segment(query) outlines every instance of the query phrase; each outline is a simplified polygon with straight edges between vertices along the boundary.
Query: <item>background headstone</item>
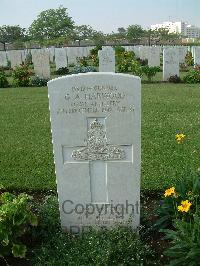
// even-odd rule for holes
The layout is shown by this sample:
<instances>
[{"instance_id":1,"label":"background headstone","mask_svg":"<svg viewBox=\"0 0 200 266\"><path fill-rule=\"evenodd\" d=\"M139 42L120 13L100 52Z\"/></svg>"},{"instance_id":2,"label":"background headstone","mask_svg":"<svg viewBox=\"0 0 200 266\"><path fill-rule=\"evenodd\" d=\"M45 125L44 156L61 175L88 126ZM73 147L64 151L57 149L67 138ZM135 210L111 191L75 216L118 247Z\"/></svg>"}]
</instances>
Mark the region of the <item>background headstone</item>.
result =
<instances>
[{"instance_id":1,"label":"background headstone","mask_svg":"<svg viewBox=\"0 0 200 266\"><path fill-rule=\"evenodd\" d=\"M67 47L64 49L66 49L68 64L69 65L76 65L77 61L77 57L79 56L77 47Z\"/></svg>"},{"instance_id":2,"label":"background headstone","mask_svg":"<svg viewBox=\"0 0 200 266\"><path fill-rule=\"evenodd\" d=\"M148 66L152 67L159 66L160 66L160 48L158 47L152 47L154 46L150 47L149 46L148 62Z\"/></svg>"},{"instance_id":3,"label":"background headstone","mask_svg":"<svg viewBox=\"0 0 200 266\"><path fill-rule=\"evenodd\" d=\"M163 53L163 81L167 81L170 77L175 75L179 76L179 50L176 48L164 48Z\"/></svg>"},{"instance_id":4,"label":"background headstone","mask_svg":"<svg viewBox=\"0 0 200 266\"><path fill-rule=\"evenodd\" d=\"M21 50L10 50L8 51L9 57L9 59L11 63L11 68L13 68L20 65L21 63L22 65L22 57Z\"/></svg>"},{"instance_id":5,"label":"background headstone","mask_svg":"<svg viewBox=\"0 0 200 266\"><path fill-rule=\"evenodd\" d=\"M50 62L53 63L54 62L55 52L55 47L53 46L49 48Z\"/></svg>"},{"instance_id":6,"label":"background headstone","mask_svg":"<svg viewBox=\"0 0 200 266\"><path fill-rule=\"evenodd\" d=\"M200 47L196 46L198 47L193 47L193 53L194 61L194 65L200 65Z\"/></svg>"},{"instance_id":7,"label":"background headstone","mask_svg":"<svg viewBox=\"0 0 200 266\"><path fill-rule=\"evenodd\" d=\"M6 53L5 51L0 51L0 66L5 67L8 65Z\"/></svg>"},{"instance_id":8,"label":"background headstone","mask_svg":"<svg viewBox=\"0 0 200 266\"><path fill-rule=\"evenodd\" d=\"M148 59L149 53L149 48L151 47L147 46L140 46L139 49L139 58L143 60Z\"/></svg>"},{"instance_id":9,"label":"background headstone","mask_svg":"<svg viewBox=\"0 0 200 266\"><path fill-rule=\"evenodd\" d=\"M179 63L185 63L185 59L188 49L188 48L183 46L179 46Z\"/></svg>"},{"instance_id":10,"label":"background headstone","mask_svg":"<svg viewBox=\"0 0 200 266\"><path fill-rule=\"evenodd\" d=\"M22 62L25 63L26 55L26 50L24 49L25 50L21 50L21 54Z\"/></svg>"},{"instance_id":11,"label":"background headstone","mask_svg":"<svg viewBox=\"0 0 200 266\"><path fill-rule=\"evenodd\" d=\"M113 48L111 47L103 47L101 51L100 49L98 52L99 62L99 72L115 72L115 52Z\"/></svg>"},{"instance_id":12,"label":"background headstone","mask_svg":"<svg viewBox=\"0 0 200 266\"><path fill-rule=\"evenodd\" d=\"M133 50L135 54L135 57L138 58L139 58L139 46L135 46L134 45Z\"/></svg>"},{"instance_id":13,"label":"background headstone","mask_svg":"<svg viewBox=\"0 0 200 266\"><path fill-rule=\"evenodd\" d=\"M67 56L65 48L55 48L55 58L56 70L60 69L58 68L63 68L68 66L67 61Z\"/></svg>"},{"instance_id":14,"label":"background headstone","mask_svg":"<svg viewBox=\"0 0 200 266\"><path fill-rule=\"evenodd\" d=\"M34 67L34 71L37 76L45 78L50 78L50 72L49 55L49 51L46 49L38 49L32 53L32 59Z\"/></svg>"}]
</instances>

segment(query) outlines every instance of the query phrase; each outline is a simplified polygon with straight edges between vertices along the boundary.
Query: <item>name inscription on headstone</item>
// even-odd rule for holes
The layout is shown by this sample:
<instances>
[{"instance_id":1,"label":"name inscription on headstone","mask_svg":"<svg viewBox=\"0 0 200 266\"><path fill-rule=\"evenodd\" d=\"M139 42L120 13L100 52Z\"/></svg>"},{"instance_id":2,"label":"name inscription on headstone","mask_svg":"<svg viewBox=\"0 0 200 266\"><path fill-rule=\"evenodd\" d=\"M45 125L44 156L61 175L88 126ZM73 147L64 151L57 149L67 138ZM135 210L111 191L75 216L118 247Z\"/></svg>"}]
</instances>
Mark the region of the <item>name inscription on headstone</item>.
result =
<instances>
[{"instance_id":1,"label":"name inscription on headstone","mask_svg":"<svg viewBox=\"0 0 200 266\"><path fill-rule=\"evenodd\" d=\"M127 96L123 89L123 88L116 87L108 85L100 86L96 85L92 87L72 87L66 90L66 93L64 97L66 101L66 107L57 110L58 114L66 113L64 114L81 113L86 113L109 112L129 112L134 110L134 105L127 105Z\"/></svg>"}]
</instances>

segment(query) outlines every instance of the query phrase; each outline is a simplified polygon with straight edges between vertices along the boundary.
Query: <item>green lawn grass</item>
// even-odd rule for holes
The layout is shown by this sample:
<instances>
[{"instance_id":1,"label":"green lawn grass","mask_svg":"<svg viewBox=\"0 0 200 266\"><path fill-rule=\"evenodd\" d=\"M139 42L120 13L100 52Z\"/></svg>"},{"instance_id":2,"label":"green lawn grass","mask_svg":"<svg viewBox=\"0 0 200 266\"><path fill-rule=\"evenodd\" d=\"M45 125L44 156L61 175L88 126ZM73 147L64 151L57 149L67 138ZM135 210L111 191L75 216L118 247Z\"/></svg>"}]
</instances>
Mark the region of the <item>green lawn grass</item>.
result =
<instances>
[{"instance_id":1,"label":"green lawn grass","mask_svg":"<svg viewBox=\"0 0 200 266\"><path fill-rule=\"evenodd\" d=\"M189 169L197 171L200 166L200 85L195 85L158 83L159 84L142 84L142 188L152 190L163 189L167 186L172 184L180 176L186 174ZM49 118L47 88L11 88L7 89L0 89L0 185L7 189L32 190L52 189L56 188L54 169ZM186 141L182 144L177 144L175 140L175 134L180 132L186 134Z\"/></svg>"}]
</instances>

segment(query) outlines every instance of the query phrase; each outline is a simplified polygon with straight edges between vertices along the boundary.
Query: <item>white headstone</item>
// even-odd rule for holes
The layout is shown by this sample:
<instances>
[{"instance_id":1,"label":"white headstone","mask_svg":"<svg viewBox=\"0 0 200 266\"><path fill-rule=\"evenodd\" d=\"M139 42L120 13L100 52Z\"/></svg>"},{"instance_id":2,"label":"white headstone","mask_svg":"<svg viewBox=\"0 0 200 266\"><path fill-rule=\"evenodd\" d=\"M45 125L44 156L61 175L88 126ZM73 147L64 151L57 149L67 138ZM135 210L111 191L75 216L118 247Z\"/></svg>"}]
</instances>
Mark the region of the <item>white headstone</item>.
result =
<instances>
[{"instance_id":1,"label":"white headstone","mask_svg":"<svg viewBox=\"0 0 200 266\"><path fill-rule=\"evenodd\" d=\"M103 47L103 49L98 51L99 63L99 72L115 72L115 52L113 48L111 47Z\"/></svg>"},{"instance_id":2,"label":"white headstone","mask_svg":"<svg viewBox=\"0 0 200 266\"><path fill-rule=\"evenodd\" d=\"M139 58L143 60L148 59L149 53L149 48L151 47L147 46L140 46L139 49Z\"/></svg>"},{"instance_id":3,"label":"white headstone","mask_svg":"<svg viewBox=\"0 0 200 266\"><path fill-rule=\"evenodd\" d=\"M143 60L145 59L144 55L144 51L143 46L140 46L139 49L139 58Z\"/></svg>"},{"instance_id":4,"label":"white headstone","mask_svg":"<svg viewBox=\"0 0 200 266\"><path fill-rule=\"evenodd\" d=\"M149 46L148 62L148 66L152 67L159 66L160 66L160 48L158 47L152 47L154 46L150 47Z\"/></svg>"},{"instance_id":5,"label":"white headstone","mask_svg":"<svg viewBox=\"0 0 200 266\"><path fill-rule=\"evenodd\" d=\"M139 46L135 46L134 45L133 50L135 54L135 57L138 58L139 58Z\"/></svg>"},{"instance_id":6,"label":"white headstone","mask_svg":"<svg viewBox=\"0 0 200 266\"><path fill-rule=\"evenodd\" d=\"M141 135L140 130L141 96L141 82L140 78L130 75L110 73L87 73L58 78L49 82L48 83L51 123L55 164L61 221L62 228L78 233L83 231L90 226L112 226L119 222L124 224L131 222L132 226L136 228L139 224L140 179L141 147L140 141Z\"/></svg>"},{"instance_id":7,"label":"white headstone","mask_svg":"<svg viewBox=\"0 0 200 266\"><path fill-rule=\"evenodd\" d=\"M193 51L194 61L194 65L200 65L200 47L196 46L197 47L193 47Z\"/></svg>"},{"instance_id":8,"label":"white headstone","mask_svg":"<svg viewBox=\"0 0 200 266\"><path fill-rule=\"evenodd\" d=\"M60 68L64 68L68 66L67 62L67 58L66 49L64 48L55 48L55 58L56 70L58 70Z\"/></svg>"},{"instance_id":9,"label":"white headstone","mask_svg":"<svg viewBox=\"0 0 200 266\"><path fill-rule=\"evenodd\" d=\"M77 57L80 58L84 57L84 47L77 47Z\"/></svg>"},{"instance_id":10,"label":"white headstone","mask_svg":"<svg viewBox=\"0 0 200 266\"><path fill-rule=\"evenodd\" d=\"M68 65L75 64L77 63L77 57L79 56L77 47L66 47L65 50L66 48L67 55Z\"/></svg>"},{"instance_id":11,"label":"white headstone","mask_svg":"<svg viewBox=\"0 0 200 266\"><path fill-rule=\"evenodd\" d=\"M34 67L34 71L37 76L45 78L50 78L50 72L49 55L49 51L45 49L40 49L33 51L32 52L32 59Z\"/></svg>"},{"instance_id":12,"label":"white headstone","mask_svg":"<svg viewBox=\"0 0 200 266\"><path fill-rule=\"evenodd\" d=\"M193 46L190 48L191 54L192 52L192 56L194 59L194 52L195 46Z\"/></svg>"},{"instance_id":13,"label":"white headstone","mask_svg":"<svg viewBox=\"0 0 200 266\"><path fill-rule=\"evenodd\" d=\"M167 81L170 77L175 75L179 76L179 50L176 48L164 48L163 53L163 81Z\"/></svg>"},{"instance_id":14,"label":"white headstone","mask_svg":"<svg viewBox=\"0 0 200 266\"><path fill-rule=\"evenodd\" d=\"M6 53L5 51L0 51L0 66L5 67L8 65Z\"/></svg>"},{"instance_id":15,"label":"white headstone","mask_svg":"<svg viewBox=\"0 0 200 266\"><path fill-rule=\"evenodd\" d=\"M188 49L185 45L185 47L183 46L179 46L179 63L185 63L185 59Z\"/></svg>"},{"instance_id":16,"label":"white headstone","mask_svg":"<svg viewBox=\"0 0 200 266\"><path fill-rule=\"evenodd\" d=\"M21 50L21 54L22 62L24 62L25 64L26 54L26 50Z\"/></svg>"},{"instance_id":17,"label":"white headstone","mask_svg":"<svg viewBox=\"0 0 200 266\"><path fill-rule=\"evenodd\" d=\"M49 48L50 60L50 62L54 63L52 62L54 62L55 52L55 47L53 46Z\"/></svg>"},{"instance_id":18,"label":"white headstone","mask_svg":"<svg viewBox=\"0 0 200 266\"><path fill-rule=\"evenodd\" d=\"M9 57L10 62L11 60L11 68L13 68L20 65L21 63L22 65L22 57L21 50L10 50L8 51Z\"/></svg>"},{"instance_id":19,"label":"white headstone","mask_svg":"<svg viewBox=\"0 0 200 266\"><path fill-rule=\"evenodd\" d=\"M134 46L124 46L125 50L125 51L129 52L134 51Z\"/></svg>"}]
</instances>

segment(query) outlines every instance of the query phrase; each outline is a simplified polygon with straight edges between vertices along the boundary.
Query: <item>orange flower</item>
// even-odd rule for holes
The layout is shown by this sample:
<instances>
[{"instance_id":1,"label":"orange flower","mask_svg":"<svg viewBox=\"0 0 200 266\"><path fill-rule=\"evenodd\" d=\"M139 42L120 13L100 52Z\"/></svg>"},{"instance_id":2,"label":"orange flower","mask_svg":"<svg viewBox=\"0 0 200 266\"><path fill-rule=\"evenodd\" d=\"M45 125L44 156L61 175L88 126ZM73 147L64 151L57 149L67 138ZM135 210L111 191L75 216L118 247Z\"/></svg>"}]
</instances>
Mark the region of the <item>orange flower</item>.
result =
<instances>
[{"instance_id":1,"label":"orange flower","mask_svg":"<svg viewBox=\"0 0 200 266\"><path fill-rule=\"evenodd\" d=\"M185 135L181 133L182 134L176 134L175 139L176 137L176 141L178 142L179 145L182 141L183 143L184 138L185 140L186 135Z\"/></svg>"},{"instance_id":2,"label":"orange flower","mask_svg":"<svg viewBox=\"0 0 200 266\"><path fill-rule=\"evenodd\" d=\"M165 197L170 196L173 194L174 196L175 192L175 187L172 187L166 190L164 195Z\"/></svg>"},{"instance_id":3,"label":"orange flower","mask_svg":"<svg viewBox=\"0 0 200 266\"><path fill-rule=\"evenodd\" d=\"M192 203L187 200L183 201L181 201L181 205L180 205L177 207L178 211L184 212L188 212L192 204Z\"/></svg>"}]
</instances>

